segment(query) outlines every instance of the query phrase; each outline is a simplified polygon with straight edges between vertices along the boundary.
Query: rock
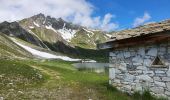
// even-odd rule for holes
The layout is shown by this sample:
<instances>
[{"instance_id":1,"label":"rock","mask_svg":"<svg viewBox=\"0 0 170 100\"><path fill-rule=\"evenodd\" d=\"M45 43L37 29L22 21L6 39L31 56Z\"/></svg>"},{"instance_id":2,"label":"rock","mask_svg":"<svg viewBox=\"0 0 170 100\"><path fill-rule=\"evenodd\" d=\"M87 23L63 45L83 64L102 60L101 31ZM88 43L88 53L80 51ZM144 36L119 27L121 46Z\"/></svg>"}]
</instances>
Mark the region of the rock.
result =
<instances>
[{"instance_id":1,"label":"rock","mask_svg":"<svg viewBox=\"0 0 170 100\"><path fill-rule=\"evenodd\" d=\"M157 48L151 48L150 50L149 48L147 55L152 56L156 56L157 54Z\"/></svg>"},{"instance_id":2,"label":"rock","mask_svg":"<svg viewBox=\"0 0 170 100\"><path fill-rule=\"evenodd\" d=\"M124 52L124 57L127 58L131 56L130 52Z\"/></svg>"},{"instance_id":3,"label":"rock","mask_svg":"<svg viewBox=\"0 0 170 100\"><path fill-rule=\"evenodd\" d=\"M126 64L127 63L121 63L121 65L117 68L120 69L122 71L127 71Z\"/></svg>"},{"instance_id":4,"label":"rock","mask_svg":"<svg viewBox=\"0 0 170 100\"><path fill-rule=\"evenodd\" d=\"M146 66L150 66L152 62L150 59L144 59L144 65Z\"/></svg>"},{"instance_id":5,"label":"rock","mask_svg":"<svg viewBox=\"0 0 170 100\"><path fill-rule=\"evenodd\" d=\"M135 87L135 91L143 91L143 89L140 83L137 83Z\"/></svg>"},{"instance_id":6,"label":"rock","mask_svg":"<svg viewBox=\"0 0 170 100\"><path fill-rule=\"evenodd\" d=\"M154 76L154 72L152 71L143 71L144 74L146 74L150 76Z\"/></svg>"},{"instance_id":7,"label":"rock","mask_svg":"<svg viewBox=\"0 0 170 100\"><path fill-rule=\"evenodd\" d=\"M147 70L147 67L143 66L138 66L137 69L140 70Z\"/></svg>"},{"instance_id":8,"label":"rock","mask_svg":"<svg viewBox=\"0 0 170 100\"><path fill-rule=\"evenodd\" d=\"M153 77L154 81L161 81L160 77Z\"/></svg>"},{"instance_id":9,"label":"rock","mask_svg":"<svg viewBox=\"0 0 170 100\"><path fill-rule=\"evenodd\" d=\"M0 97L0 100L4 100L4 98L2 97Z\"/></svg>"},{"instance_id":10,"label":"rock","mask_svg":"<svg viewBox=\"0 0 170 100\"><path fill-rule=\"evenodd\" d=\"M138 54L144 57L145 55L145 48L144 47L140 47L138 51Z\"/></svg>"},{"instance_id":11,"label":"rock","mask_svg":"<svg viewBox=\"0 0 170 100\"><path fill-rule=\"evenodd\" d=\"M119 79L118 79L114 79L114 83L118 83L119 85L120 81Z\"/></svg>"},{"instance_id":12,"label":"rock","mask_svg":"<svg viewBox=\"0 0 170 100\"><path fill-rule=\"evenodd\" d=\"M143 63L143 59L139 56L135 56L137 57L132 58L132 62L135 63Z\"/></svg>"},{"instance_id":13,"label":"rock","mask_svg":"<svg viewBox=\"0 0 170 100\"><path fill-rule=\"evenodd\" d=\"M165 91L165 94L168 96L170 96L170 91Z\"/></svg>"},{"instance_id":14,"label":"rock","mask_svg":"<svg viewBox=\"0 0 170 100\"><path fill-rule=\"evenodd\" d=\"M124 58L123 53L124 52L119 52L117 55L117 59L123 59Z\"/></svg>"},{"instance_id":15,"label":"rock","mask_svg":"<svg viewBox=\"0 0 170 100\"><path fill-rule=\"evenodd\" d=\"M142 74L142 70L136 70L136 73L139 74L137 75Z\"/></svg>"},{"instance_id":16,"label":"rock","mask_svg":"<svg viewBox=\"0 0 170 100\"><path fill-rule=\"evenodd\" d=\"M115 60L116 60L116 57L113 56L112 59Z\"/></svg>"},{"instance_id":17,"label":"rock","mask_svg":"<svg viewBox=\"0 0 170 100\"><path fill-rule=\"evenodd\" d=\"M164 52L162 53L166 52L166 48L165 47L161 47L160 50L160 52Z\"/></svg>"},{"instance_id":18,"label":"rock","mask_svg":"<svg viewBox=\"0 0 170 100\"><path fill-rule=\"evenodd\" d=\"M126 73L124 77L124 80L127 82L131 82L131 83L135 80L135 76L134 76L130 74Z\"/></svg>"},{"instance_id":19,"label":"rock","mask_svg":"<svg viewBox=\"0 0 170 100\"><path fill-rule=\"evenodd\" d=\"M115 70L115 74L120 74L122 72L120 70L116 69Z\"/></svg>"},{"instance_id":20,"label":"rock","mask_svg":"<svg viewBox=\"0 0 170 100\"><path fill-rule=\"evenodd\" d=\"M109 55L113 57L116 57L116 54L114 52L110 52L110 54Z\"/></svg>"},{"instance_id":21,"label":"rock","mask_svg":"<svg viewBox=\"0 0 170 100\"><path fill-rule=\"evenodd\" d=\"M151 91L155 93L160 94L164 93L164 88L162 87L154 87L150 88Z\"/></svg>"},{"instance_id":22,"label":"rock","mask_svg":"<svg viewBox=\"0 0 170 100\"><path fill-rule=\"evenodd\" d=\"M167 72L167 76L170 77L170 68Z\"/></svg>"},{"instance_id":23,"label":"rock","mask_svg":"<svg viewBox=\"0 0 170 100\"><path fill-rule=\"evenodd\" d=\"M154 72L157 74L165 74L167 72L163 71L158 71L160 70Z\"/></svg>"},{"instance_id":24,"label":"rock","mask_svg":"<svg viewBox=\"0 0 170 100\"><path fill-rule=\"evenodd\" d=\"M155 84L158 86L162 87L166 87L166 84L163 82L155 81Z\"/></svg>"},{"instance_id":25,"label":"rock","mask_svg":"<svg viewBox=\"0 0 170 100\"><path fill-rule=\"evenodd\" d=\"M170 92L170 82L167 82L166 84L167 86L167 88Z\"/></svg>"},{"instance_id":26,"label":"rock","mask_svg":"<svg viewBox=\"0 0 170 100\"><path fill-rule=\"evenodd\" d=\"M146 75L141 75L137 76L138 79L144 81L153 81L153 80L150 76Z\"/></svg>"},{"instance_id":27,"label":"rock","mask_svg":"<svg viewBox=\"0 0 170 100\"><path fill-rule=\"evenodd\" d=\"M143 62L141 63L133 63L134 66L141 66Z\"/></svg>"},{"instance_id":28,"label":"rock","mask_svg":"<svg viewBox=\"0 0 170 100\"><path fill-rule=\"evenodd\" d=\"M170 82L170 77L162 77L162 81L169 82Z\"/></svg>"}]
</instances>

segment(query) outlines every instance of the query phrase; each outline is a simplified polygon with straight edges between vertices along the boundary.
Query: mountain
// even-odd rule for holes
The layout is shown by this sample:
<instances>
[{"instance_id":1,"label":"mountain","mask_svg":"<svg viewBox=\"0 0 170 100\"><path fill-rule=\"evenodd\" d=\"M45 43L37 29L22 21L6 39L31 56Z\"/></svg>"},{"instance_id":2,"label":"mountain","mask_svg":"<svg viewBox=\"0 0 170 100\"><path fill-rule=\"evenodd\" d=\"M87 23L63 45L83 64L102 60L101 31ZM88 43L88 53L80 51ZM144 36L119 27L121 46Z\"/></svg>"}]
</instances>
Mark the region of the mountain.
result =
<instances>
[{"instance_id":1,"label":"mountain","mask_svg":"<svg viewBox=\"0 0 170 100\"><path fill-rule=\"evenodd\" d=\"M0 33L1 37L5 37L9 39L8 43L9 42L13 42L5 44L13 44L14 46L19 47L26 49L24 52L25 52L32 56L33 53L42 51L49 52L53 54L58 54L81 58L94 58L92 57L98 58L102 56L105 52L97 50L96 49L96 44L103 42L104 42L109 38L109 34L106 32L102 32L104 31L90 29L79 25L74 24L70 22L65 21L61 18L57 19L49 16L46 16L42 14L38 14L29 18L26 18L22 20L15 22L6 22L0 23ZM37 48L41 51L36 51L37 49ZM36 52L30 52L32 51L27 51L31 50Z\"/></svg>"},{"instance_id":2,"label":"mountain","mask_svg":"<svg viewBox=\"0 0 170 100\"><path fill-rule=\"evenodd\" d=\"M92 30L82 26L73 24L69 22L64 21L62 18L58 18L58 19L50 17L51 16L46 16L42 14L38 14L29 18L24 19L19 22L21 26L27 30L28 31L35 34L41 39L49 44L53 43L53 44L59 41L63 43L67 46L69 45L70 46L74 48L75 46L79 46L83 48L91 49L95 49L96 47L96 43L105 41L109 38L106 34L108 33L97 30ZM81 38L82 37L84 38Z\"/></svg>"}]
</instances>

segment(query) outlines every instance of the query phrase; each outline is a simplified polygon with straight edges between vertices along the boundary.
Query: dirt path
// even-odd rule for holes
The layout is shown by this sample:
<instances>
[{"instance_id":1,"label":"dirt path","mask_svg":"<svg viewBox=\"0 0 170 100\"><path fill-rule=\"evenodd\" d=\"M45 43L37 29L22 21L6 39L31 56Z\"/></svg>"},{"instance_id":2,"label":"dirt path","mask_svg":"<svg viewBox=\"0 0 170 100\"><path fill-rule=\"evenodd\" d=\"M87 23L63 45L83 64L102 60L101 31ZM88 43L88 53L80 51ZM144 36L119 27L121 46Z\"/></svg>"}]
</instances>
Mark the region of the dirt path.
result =
<instances>
[{"instance_id":1,"label":"dirt path","mask_svg":"<svg viewBox=\"0 0 170 100\"><path fill-rule=\"evenodd\" d=\"M44 83L44 86L49 86L53 84L57 85L56 84L56 80L58 83L60 79L60 74L57 72L48 68L44 68L40 66L38 66L32 65L32 67L39 70L43 73L44 73L49 76L49 77L48 81Z\"/></svg>"}]
</instances>

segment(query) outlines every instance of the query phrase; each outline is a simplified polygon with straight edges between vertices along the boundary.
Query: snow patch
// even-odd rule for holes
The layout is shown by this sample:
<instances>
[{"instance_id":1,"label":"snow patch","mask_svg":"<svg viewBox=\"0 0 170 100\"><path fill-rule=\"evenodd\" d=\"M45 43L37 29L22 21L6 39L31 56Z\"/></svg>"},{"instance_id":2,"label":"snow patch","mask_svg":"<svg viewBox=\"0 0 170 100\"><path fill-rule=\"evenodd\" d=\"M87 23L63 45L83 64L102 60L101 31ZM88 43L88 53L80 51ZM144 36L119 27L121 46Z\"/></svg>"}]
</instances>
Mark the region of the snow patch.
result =
<instances>
[{"instance_id":1,"label":"snow patch","mask_svg":"<svg viewBox=\"0 0 170 100\"><path fill-rule=\"evenodd\" d=\"M38 23L34 22L33 22L35 26L40 27L40 25Z\"/></svg>"},{"instance_id":2,"label":"snow patch","mask_svg":"<svg viewBox=\"0 0 170 100\"><path fill-rule=\"evenodd\" d=\"M92 33L90 34L94 35L94 32L91 31L84 28L82 29L89 33Z\"/></svg>"},{"instance_id":3,"label":"snow patch","mask_svg":"<svg viewBox=\"0 0 170 100\"><path fill-rule=\"evenodd\" d=\"M77 31L75 30L68 29L64 26L66 25L64 22L63 28L58 30L57 31L62 34L61 35L67 42L71 42L70 41L74 36Z\"/></svg>"},{"instance_id":4,"label":"snow patch","mask_svg":"<svg viewBox=\"0 0 170 100\"><path fill-rule=\"evenodd\" d=\"M45 19L43 22L44 25L46 22L46 16Z\"/></svg>"},{"instance_id":5,"label":"snow patch","mask_svg":"<svg viewBox=\"0 0 170 100\"><path fill-rule=\"evenodd\" d=\"M110 39L112 36L111 34L106 34L106 37L107 35Z\"/></svg>"},{"instance_id":6,"label":"snow patch","mask_svg":"<svg viewBox=\"0 0 170 100\"><path fill-rule=\"evenodd\" d=\"M90 37L89 33L88 35L87 33L88 37Z\"/></svg>"},{"instance_id":7,"label":"snow patch","mask_svg":"<svg viewBox=\"0 0 170 100\"><path fill-rule=\"evenodd\" d=\"M31 29L35 28L33 26L29 26L30 30Z\"/></svg>"},{"instance_id":8,"label":"snow patch","mask_svg":"<svg viewBox=\"0 0 170 100\"><path fill-rule=\"evenodd\" d=\"M51 25L47 26L46 27L45 25L46 29L52 30L57 33L59 32L63 38L64 39L68 42L70 42L70 41L74 36L74 34L78 31L74 30L73 30L65 28L65 24L66 25L64 22L63 28L58 30L55 30Z\"/></svg>"},{"instance_id":9,"label":"snow patch","mask_svg":"<svg viewBox=\"0 0 170 100\"><path fill-rule=\"evenodd\" d=\"M82 61L83 64L85 62L90 63L96 63L96 61L94 60L85 60L87 61Z\"/></svg>"},{"instance_id":10,"label":"snow patch","mask_svg":"<svg viewBox=\"0 0 170 100\"><path fill-rule=\"evenodd\" d=\"M57 31L51 26L53 25L48 25L50 26L45 26L47 30L48 29L51 30L57 33Z\"/></svg>"},{"instance_id":11,"label":"snow patch","mask_svg":"<svg viewBox=\"0 0 170 100\"><path fill-rule=\"evenodd\" d=\"M61 59L67 61L79 61L82 59L75 59L65 56L59 56L45 52L40 51L32 48L24 45L18 42L13 38L12 39L15 43L23 48L34 55L42 58L49 59Z\"/></svg>"}]
</instances>

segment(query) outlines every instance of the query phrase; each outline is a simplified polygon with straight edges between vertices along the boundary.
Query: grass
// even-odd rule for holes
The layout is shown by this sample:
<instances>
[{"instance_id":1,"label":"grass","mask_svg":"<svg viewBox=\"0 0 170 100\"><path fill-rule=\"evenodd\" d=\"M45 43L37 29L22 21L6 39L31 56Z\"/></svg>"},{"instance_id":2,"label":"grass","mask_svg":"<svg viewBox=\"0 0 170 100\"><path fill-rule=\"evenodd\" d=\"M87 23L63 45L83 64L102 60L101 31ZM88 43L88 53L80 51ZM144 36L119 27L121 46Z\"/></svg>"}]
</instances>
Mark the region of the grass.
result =
<instances>
[{"instance_id":1,"label":"grass","mask_svg":"<svg viewBox=\"0 0 170 100\"><path fill-rule=\"evenodd\" d=\"M39 84L45 80L44 77L44 76L40 71L36 70L33 68L27 65L14 60L2 60L1 58L0 63L0 70L1 68L0 73L0 88L1 90L4 89L17 88L15 89L24 88L28 86L32 86L38 84ZM9 84L13 85L13 87L10 87Z\"/></svg>"},{"instance_id":2,"label":"grass","mask_svg":"<svg viewBox=\"0 0 170 100\"><path fill-rule=\"evenodd\" d=\"M18 88L10 87L11 88L5 87L8 91L1 88L0 96L2 96L6 99L20 98L21 99L49 99L68 100L68 99L75 100L86 100L90 99L95 100L163 100L161 99L157 99L146 92L146 93L142 95L138 93L133 94L135 95L130 96L127 94L119 92L117 89L109 85L108 84L108 75L106 74L99 74L91 72L83 71L79 71L77 70L73 67L71 62L59 61L60 60L46 61L34 61L36 60L32 61L31 60L27 61L1 60L0 63L0 68L3 70L0 70L0 75L4 75L10 79L3 84L10 84L12 79L13 80L12 76L19 77L17 76L22 76L19 82ZM10 91L11 95L7 95L9 92L9 89L14 89L14 91ZM4 81L4 78L0 78L1 82ZM29 83L29 85L24 85L22 84L27 84L25 83ZM22 91L23 93L22 94L17 91ZM40 74L42 75L41 79L39 75ZM24 81L26 80L24 79L28 80L30 81ZM5 86L0 86L3 87Z\"/></svg>"}]
</instances>

